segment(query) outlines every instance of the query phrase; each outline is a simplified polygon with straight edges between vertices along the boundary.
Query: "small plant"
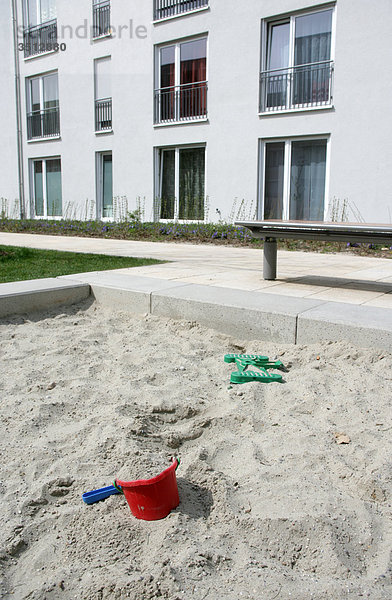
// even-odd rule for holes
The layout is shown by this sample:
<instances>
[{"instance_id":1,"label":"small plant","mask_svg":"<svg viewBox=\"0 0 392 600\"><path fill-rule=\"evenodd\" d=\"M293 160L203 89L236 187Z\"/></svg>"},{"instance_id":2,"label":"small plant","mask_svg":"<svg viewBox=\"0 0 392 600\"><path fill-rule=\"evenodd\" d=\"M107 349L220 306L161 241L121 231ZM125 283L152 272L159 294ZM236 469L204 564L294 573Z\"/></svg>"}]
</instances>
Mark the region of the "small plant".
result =
<instances>
[{"instance_id":1,"label":"small plant","mask_svg":"<svg viewBox=\"0 0 392 600\"><path fill-rule=\"evenodd\" d=\"M329 220L333 222L348 222L348 200L344 199L342 203L339 198L334 197L329 206Z\"/></svg>"},{"instance_id":2,"label":"small plant","mask_svg":"<svg viewBox=\"0 0 392 600\"><path fill-rule=\"evenodd\" d=\"M0 202L1 200L1 204L0 217L2 220L7 219L9 215L8 212L8 200L5 198L1 197Z\"/></svg>"},{"instance_id":3,"label":"small plant","mask_svg":"<svg viewBox=\"0 0 392 600\"><path fill-rule=\"evenodd\" d=\"M140 223L141 221L141 213L140 208L137 208L133 211L131 211L127 213L127 218L125 219L129 222L134 223Z\"/></svg>"},{"instance_id":4,"label":"small plant","mask_svg":"<svg viewBox=\"0 0 392 600\"><path fill-rule=\"evenodd\" d=\"M232 205L229 216L229 222L233 224L236 218L236 208L238 200L238 199L239 198L235 197L233 202Z\"/></svg>"}]
</instances>

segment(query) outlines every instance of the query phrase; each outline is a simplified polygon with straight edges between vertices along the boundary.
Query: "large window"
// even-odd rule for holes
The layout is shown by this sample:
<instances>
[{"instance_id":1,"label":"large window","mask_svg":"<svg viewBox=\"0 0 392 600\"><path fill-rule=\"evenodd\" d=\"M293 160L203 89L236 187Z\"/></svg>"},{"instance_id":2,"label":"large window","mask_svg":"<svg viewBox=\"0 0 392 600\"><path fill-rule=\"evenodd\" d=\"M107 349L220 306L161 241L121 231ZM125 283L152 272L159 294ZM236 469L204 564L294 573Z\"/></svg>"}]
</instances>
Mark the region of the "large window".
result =
<instances>
[{"instance_id":1,"label":"large window","mask_svg":"<svg viewBox=\"0 0 392 600\"><path fill-rule=\"evenodd\" d=\"M58 217L62 216L62 198L61 175L61 158L49 158L45 159L31 160L32 168L32 181L33 201L35 216L40 217Z\"/></svg>"},{"instance_id":2,"label":"large window","mask_svg":"<svg viewBox=\"0 0 392 600\"><path fill-rule=\"evenodd\" d=\"M25 26L24 31L24 53L26 57L43 53L54 49L54 45L57 41L56 1L57 0L23 0L23 4L24 22Z\"/></svg>"},{"instance_id":3,"label":"large window","mask_svg":"<svg viewBox=\"0 0 392 600\"><path fill-rule=\"evenodd\" d=\"M157 217L164 220L204 220L205 190L205 147L188 147L186 148L166 148L160 149L157 156L158 160L158 175L157 180L159 207Z\"/></svg>"},{"instance_id":4,"label":"large window","mask_svg":"<svg viewBox=\"0 0 392 600\"><path fill-rule=\"evenodd\" d=\"M308 139L304 140L266 141L261 144L261 169L262 173L263 219L282 219L320 221L324 220L326 185L327 139Z\"/></svg>"},{"instance_id":5,"label":"large window","mask_svg":"<svg viewBox=\"0 0 392 600\"><path fill-rule=\"evenodd\" d=\"M114 217L113 210L113 181L112 158L112 153L110 152L97 153L97 218L106 218L110 219Z\"/></svg>"},{"instance_id":6,"label":"large window","mask_svg":"<svg viewBox=\"0 0 392 600\"><path fill-rule=\"evenodd\" d=\"M60 122L59 105L58 82L58 77L57 73L52 73L27 79L27 131L28 139L52 137L60 135Z\"/></svg>"},{"instance_id":7,"label":"large window","mask_svg":"<svg viewBox=\"0 0 392 600\"><path fill-rule=\"evenodd\" d=\"M333 8L289 17L274 21L264 22L262 57L263 69L261 75L261 112L267 112L291 109L296 109L331 105L332 99L332 75L333 71L332 52Z\"/></svg>"},{"instance_id":8,"label":"large window","mask_svg":"<svg viewBox=\"0 0 392 600\"><path fill-rule=\"evenodd\" d=\"M98 132L108 130L112 130L112 103L111 80L111 57L106 57L95 60L94 70L95 74L95 130Z\"/></svg>"},{"instance_id":9,"label":"large window","mask_svg":"<svg viewBox=\"0 0 392 600\"><path fill-rule=\"evenodd\" d=\"M155 101L155 113L154 117L155 123L167 123L202 119L207 117L207 38L198 39L157 48L157 63Z\"/></svg>"},{"instance_id":10,"label":"large window","mask_svg":"<svg viewBox=\"0 0 392 600\"><path fill-rule=\"evenodd\" d=\"M159 20L175 16L208 7L209 0L154 0L154 20Z\"/></svg>"}]
</instances>

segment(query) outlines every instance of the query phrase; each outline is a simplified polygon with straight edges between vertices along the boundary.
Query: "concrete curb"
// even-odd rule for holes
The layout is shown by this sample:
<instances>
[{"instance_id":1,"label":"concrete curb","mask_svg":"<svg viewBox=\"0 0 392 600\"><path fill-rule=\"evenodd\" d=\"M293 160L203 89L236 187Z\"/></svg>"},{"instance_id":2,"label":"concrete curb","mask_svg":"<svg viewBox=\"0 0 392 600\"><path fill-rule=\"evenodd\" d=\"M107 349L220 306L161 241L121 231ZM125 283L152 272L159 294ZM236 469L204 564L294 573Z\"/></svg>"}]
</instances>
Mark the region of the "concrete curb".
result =
<instances>
[{"instance_id":1,"label":"concrete curb","mask_svg":"<svg viewBox=\"0 0 392 600\"><path fill-rule=\"evenodd\" d=\"M329 302L298 315L297 344L307 344L322 341L334 341L344 339L358 346L376 348L392 352L392 312L388 309Z\"/></svg>"},{"instance_id":2,"label":"concrete curb","mask_svg":"<svg viewBox=\"0 0 392 600\"><path fill-rule=\"evenodd\" d=\"M0 284L0 317L36 312L64 305L71 305L82 301L86 299L90 296L90 285L77 281L72 281L66 282L59 279L51 278L46 279L36 280Z\"/></svg>"},{"instance_id":3,"label":"concrete curb","mask_svg":"<svg viewBox=\"0 0 392 600\"><path fill-rule=\"evenodd\" d=\"M212 328L224 333L247 339L259 339L296 344L297 313L310 309L319 305L320 301L294 298L288 303L283 296L263 295L255 292L190 284L179 288L153 293L151 301L151 311L154 315L179 319L193 320L207 327Z\"/></svg>"},{"instance_id":4,"label":"concrete curb","mask_svg":"<svg viewBox=\"0 0 392 600\"><path fill-rule=\"evenodd\" d=\"M392 313L389 309L377 308L302 298L297 298L225 288L178 282L139 276L132 277L128 274L104 272L80 274L52 279L47 279L5 284L0 285L0 317L23 313L40 311L58 306L74 304L93 296L96 302L106 307L142 314L147 313L168 318L191 320L224 333L245 339L258 339L285 343L302 344L344 340L358 346L392 352Z\"/></svg>"}]
</instances>

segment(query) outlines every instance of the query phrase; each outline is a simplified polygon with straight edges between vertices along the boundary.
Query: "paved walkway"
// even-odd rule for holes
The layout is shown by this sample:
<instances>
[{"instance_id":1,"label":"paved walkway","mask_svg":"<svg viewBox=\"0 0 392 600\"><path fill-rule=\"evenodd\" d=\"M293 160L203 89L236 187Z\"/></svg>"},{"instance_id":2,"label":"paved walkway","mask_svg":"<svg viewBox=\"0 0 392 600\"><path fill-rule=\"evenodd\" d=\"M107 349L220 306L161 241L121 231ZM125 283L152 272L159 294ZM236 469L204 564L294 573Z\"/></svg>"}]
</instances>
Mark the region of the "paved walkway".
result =
<instances>
[{"instance_id":1,"label":"paved walkway","mask_svg":"<svg viewBox=\"0 0 392 600\"><path fill-rule=\"evenodd\" d=\"M349 254L324 254L278 251L278 280L265 282L262 277L262 251L258 249L229 247L225 246L146 242L23 234L0 233L0 244L80 252L98 253L123 256L146 257L172 261L166 264L120 270L117 274L152 278L174 282L190 283L217 288L228 288L259 293L264 296L271 295L292 298L305 298L328 302L333 302L381 308L392 308L392 260L357 256Z\"/></svg>"}]
</instances>

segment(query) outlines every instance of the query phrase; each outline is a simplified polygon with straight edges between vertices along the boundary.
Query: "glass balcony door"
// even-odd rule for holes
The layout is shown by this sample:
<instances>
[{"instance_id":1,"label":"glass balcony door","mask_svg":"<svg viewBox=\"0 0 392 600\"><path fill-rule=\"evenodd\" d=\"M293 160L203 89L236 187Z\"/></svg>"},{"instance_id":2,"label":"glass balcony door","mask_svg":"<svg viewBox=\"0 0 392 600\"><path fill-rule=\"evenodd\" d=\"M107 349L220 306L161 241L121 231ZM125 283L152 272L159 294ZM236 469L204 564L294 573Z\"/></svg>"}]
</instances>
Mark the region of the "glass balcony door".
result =
<instances>
[{"instance_id":1,"label":"glass balcony door","mask_svg":"<svg viewBox=\"0 0 392 600\"><path fill-rule=\"evenodd\" d=\"M295 18L294 63L293 96L292 101L293 105L306 105L328 101L330 92L330 79L329 74L330 70L332 23L332 10L329 10Z\"/></svg>"},{"instance_id":2,"label":"glass balcony door","mask_svg":"<svg viewBox=\"0 0 392 600\"><path fill-rule=\"evenodd\" d=\"M56 136L60 134L59 103L58 80L57 72L28 80L28 95L27 99L28 105L28 139Z\"/></svg>"},{"instance_id":3,"label":"glass balcony door","mask_svg":"<svg viewBox=\"0 0 392 600\"><path fill-rule=\"evenodd\" d=\"M267 100L267 107L280 107L285 108L287 104L288 84L288 70L290 58L290 22L270 24L268 35L267 62L267 70L271 73L268 81Z\"/></svg>"},{"instance_id":4,"label":"glass balcony door","mask_svg":"<svg viewBox=\"0 0 392 600\"><path fill-rule=\"evenodd\" d=\"M200 119L207 116L207 72L207 38L202 38L159 48L158 52L159 68L158 67L157 87L155 91L155 123L167 123L186 120Z\"/></svg>"},{"instance_id":5,"label":"glass balcony door","mask_svg":"<svg viewBox=\"0 0 392 600\"><path fill-rule=\"evenodd\" d=\"M266 43L263 61L266 69L261 73L261 111L265 112L283 110L288 109L330 105L332 97L332 78L333 64L331 59L332 53L333 10L329 9L296 16L289 17L281 21L266 23Z\"/></svg>"},{"instance_id":6,"label":"glass balcony door","mask_svg":"<svg viewBox=\"0 0 392 600\"><path fill-rule=\"evenodd\" d=\"M97 219L112 219L114 215L113 206L113 173L112 152L104 152L102 153L97 153L96 167L97 171L96 173L97 179Z\"/></svg>"},{"instance_id":7,"label":"glass balcony door","mask_svg":"<svg viewBox=\"0 0 392 600\"><path fill-rule=\"evenodd\" d=\"M266 142L263 146L263 181L264 219L283 219L313 221L323 221L325 208L326 178L327 148L327 139L310 139L308 140L290 140L274 142Z\"/></svg>"},{"instance_id":8,"label":"glass balcony door","mask_svg":"<svg viewBox=\"0 0 392 600\"><path fill-rule=\"evenodd\" d=\"M52 159L33 160L33 199L35 212L35 216L44 218L49 217L62 217L62 194L61 171L61 158L54 158Z\"/></svg>"},{"instance_id":9,"label":"glass balcony door","mask_svg":"<svg viewBox=\"0 0 392 600\"><path fill-rule=\"evenodd\" d=\"M203 221L205 210L205 147L189 147L187 148L175 148L161 149L159 153L158 195L160 203L160 209L158 217L163 220Z\"/></svg>"}]
</instances>

